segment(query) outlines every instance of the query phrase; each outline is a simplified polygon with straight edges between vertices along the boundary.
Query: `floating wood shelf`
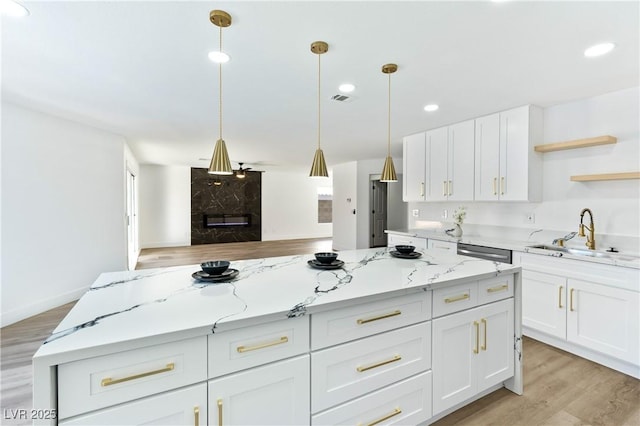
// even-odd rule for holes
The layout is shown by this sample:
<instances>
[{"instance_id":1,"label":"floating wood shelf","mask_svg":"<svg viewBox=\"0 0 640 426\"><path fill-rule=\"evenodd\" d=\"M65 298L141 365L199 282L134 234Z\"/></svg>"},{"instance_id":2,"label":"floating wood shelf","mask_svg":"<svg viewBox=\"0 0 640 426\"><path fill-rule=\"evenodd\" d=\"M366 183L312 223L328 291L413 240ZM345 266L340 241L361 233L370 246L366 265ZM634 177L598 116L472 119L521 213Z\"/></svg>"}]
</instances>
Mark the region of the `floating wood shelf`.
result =
<instances>
[{"instance_id":1,"label":"floating wood shelf","mask_svg":"<svg viewBox=\"0 0 640 426\"><path fill-rule=\"evenodd\" d=\"M640 179L640 172L626 172L624 173L611 173L601 174L583 175L579 175L571 176L570 181L582 182L593 181L616 180Z\"/></svg>"},{"instance_id":2,"label":"floating wood shelf","mask_svg":"<svg viewBox=\"0 0 640 426\"><path fill-rule=\"evenodd\" d=\"M540 145L536 145L533 149L537 152L543 152L541 153L556 151L601 145L608 144L614 144L618 142L616 137L605 135L607 136L602 136L556 143Z\"/></svg>"}]
</instances>

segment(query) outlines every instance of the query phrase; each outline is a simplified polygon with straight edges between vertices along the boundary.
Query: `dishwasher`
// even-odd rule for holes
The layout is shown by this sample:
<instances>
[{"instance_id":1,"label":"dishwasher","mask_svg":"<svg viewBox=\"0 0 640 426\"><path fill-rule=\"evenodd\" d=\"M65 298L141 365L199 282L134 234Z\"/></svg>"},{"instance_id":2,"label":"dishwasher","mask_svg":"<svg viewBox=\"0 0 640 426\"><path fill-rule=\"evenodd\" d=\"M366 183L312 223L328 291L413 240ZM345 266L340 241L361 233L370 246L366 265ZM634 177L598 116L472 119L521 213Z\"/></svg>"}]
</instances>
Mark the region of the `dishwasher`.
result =
<instances>
[{"instance_id":1,"label":"dishwasher","mask_svg":"<svg viewBox=\"0 0 640 426\"><path fill-rule=\"evenodd\" d=\"M458 242L457 245L457 254L467 256L509 264L512 264L512 250L471 244Z\"/></svg>"}]
</instances>

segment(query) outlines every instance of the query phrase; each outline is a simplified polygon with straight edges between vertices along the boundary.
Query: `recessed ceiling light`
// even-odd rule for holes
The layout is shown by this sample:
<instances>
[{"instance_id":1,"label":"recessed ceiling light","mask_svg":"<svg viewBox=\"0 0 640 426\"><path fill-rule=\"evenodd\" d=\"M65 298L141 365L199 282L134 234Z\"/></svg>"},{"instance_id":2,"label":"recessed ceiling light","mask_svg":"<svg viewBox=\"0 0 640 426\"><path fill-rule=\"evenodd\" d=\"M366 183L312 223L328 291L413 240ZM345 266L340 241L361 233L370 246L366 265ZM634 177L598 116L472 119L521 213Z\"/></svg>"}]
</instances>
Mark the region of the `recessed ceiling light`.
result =
<instances>
[{"instance_id":1,"label":"recessed ceiling light","mask_svg":"<svg viewBox=\"0 0 640 426\"><path fill-rule=\"evenodd\" d=\"M19 3L13 0L0 0L0 14L13 17L21 17L28 16L30 13L26 7Z\"/></svg>"},{"instance_id":2,"label":"recessed ceiling light","mask_svg":"<svg viewBox=\"0 0 640 426\"><path fill-rule=\"evenodd\" d=\"M439 108L440 107L436 104L429 104L424 107L424 110L428 112L432 112L438 110Z\"/></svg>"},{"instance_id":3,"label":"recessed ceiling light","mask_svg":"<svg viewBox=\"0 0 640 426\"><path fill-rule=\"evenodd\" d=\"M595 57L603 55L610 52L615 48L615 44L610 42L606 42L604 43L596 44L586 49L584 52L585 57Z\"/></svg>"},{"instance_id":4,"label":"recessed ceiling light","mask_svg":"<svg viewBox=\"0 0 640 426\"><path fill-rule=\"evenodd\" d=\"M354 85L349 83L344 83L346 84L341 84L338 89L340 92L347 93L353 92L355 90L355 86Z\"/></svg>"},{"instance_id":5,"label":"recessed ceiling light","mask_svg":"<svg viewBox=\"0 0 640 426\"><path fill-rule=\"evenodd\" d=\"M217 63L225 63L229 61L231 57L227 54L223 52L219 51L211 51L213 52L209 52L208 56L211 61Z\"/></svg>"}]
</instances>

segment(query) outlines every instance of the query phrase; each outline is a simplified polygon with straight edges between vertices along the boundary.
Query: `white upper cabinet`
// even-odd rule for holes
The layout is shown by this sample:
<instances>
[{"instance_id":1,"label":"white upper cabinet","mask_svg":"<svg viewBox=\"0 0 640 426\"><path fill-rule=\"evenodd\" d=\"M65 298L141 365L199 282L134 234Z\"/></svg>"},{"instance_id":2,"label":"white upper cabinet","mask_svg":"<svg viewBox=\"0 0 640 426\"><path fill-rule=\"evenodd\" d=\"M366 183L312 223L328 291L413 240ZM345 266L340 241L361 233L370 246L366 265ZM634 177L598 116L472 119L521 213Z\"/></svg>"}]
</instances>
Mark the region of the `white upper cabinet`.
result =
<instances>
[{"instance_id":1,"label":"white upper cabinet","mask_svg":"<svg viewBox=\"0 0 640 426\"><path fill-rule=\"evenodd\" d=\"M427 146L427 174L429 178L427 201L442 201L449 200L454 201L473 200L474 194L473 188L474 182L474 119L454 125L436 129L426 132Z\"/></svg>"},{"instance_id":2,"label":"white upper cabinet","mask_svg":"<svg viewBox=\"0 0 640 426\"><path fill-rule=\"evenodd\" d=\"M534 106L525 106L475 119L475 200L482 201L500 200L505 201L539 201L541 197L541 161L540 154L534 152L534 145L542 142L543 120L542 110Z\"/></svg>"},{"instance_id":3,"label":"white upper cabinet","mask_svg":"<svg viewBox=\"0 0 640 426\"><path fill-rule=\"evenodd\" d=\"M425 169L426 161L425 153L426 151L425 132L405 137L403 141L403 201L425 201L426 186L426 174Z\"/></svg>"}]
</instances>

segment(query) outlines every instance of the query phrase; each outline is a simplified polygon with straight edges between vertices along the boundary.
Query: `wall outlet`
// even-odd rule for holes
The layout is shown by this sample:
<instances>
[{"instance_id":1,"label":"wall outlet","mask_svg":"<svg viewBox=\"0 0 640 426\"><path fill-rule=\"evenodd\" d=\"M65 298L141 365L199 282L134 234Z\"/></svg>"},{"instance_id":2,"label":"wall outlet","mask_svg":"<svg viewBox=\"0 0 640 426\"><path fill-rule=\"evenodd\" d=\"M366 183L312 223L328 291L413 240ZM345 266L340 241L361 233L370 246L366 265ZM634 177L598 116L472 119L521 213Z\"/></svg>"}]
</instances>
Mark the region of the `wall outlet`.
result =
<instances>
[{"instance_id":1,"label":"wall outlet","mask_svg":"<svg viewBox=\"0 0 640 426\"><path fill-rule=\"evenodd\" d=\"M419 217L419 209L413 209L412 212L413 217Z\"/></svg>"},{"instance_id":2,"label":"wall outlet","mask_svg":"<svg viewBox=\"0 0 640 426\"><path fill-rule=\"evenodd\" d=\"M448 211L447 209L443 209L441 217L443 219L447 219L448 217Z\"/></svg>"},{"instance_id":3,"label":"wall outlet","mask_svg":"<svg viewBox=\"0 0 640 426\"><path fill-rule=\"evenodd\" d=\"M533 213L528 213L526 216L525 221L526 219L526 223L530 224L534 224L535 222L535 214Z\"/></svg>"}]
</instances>

